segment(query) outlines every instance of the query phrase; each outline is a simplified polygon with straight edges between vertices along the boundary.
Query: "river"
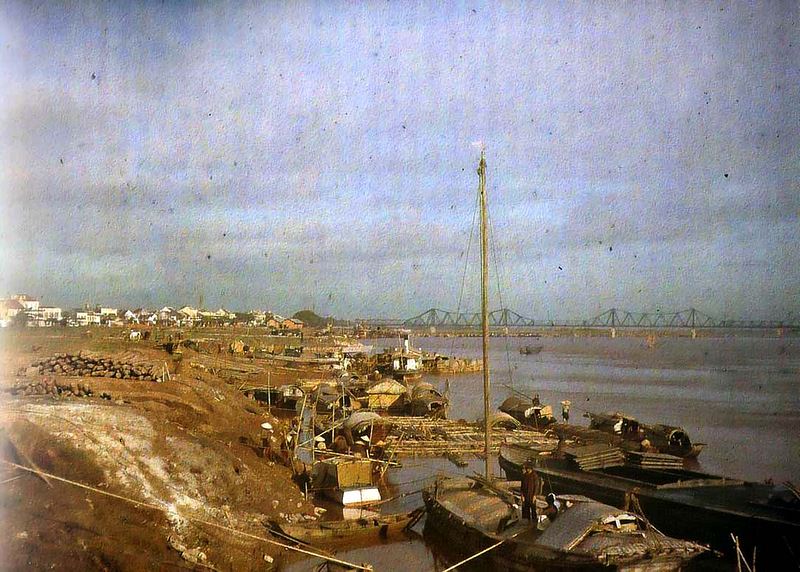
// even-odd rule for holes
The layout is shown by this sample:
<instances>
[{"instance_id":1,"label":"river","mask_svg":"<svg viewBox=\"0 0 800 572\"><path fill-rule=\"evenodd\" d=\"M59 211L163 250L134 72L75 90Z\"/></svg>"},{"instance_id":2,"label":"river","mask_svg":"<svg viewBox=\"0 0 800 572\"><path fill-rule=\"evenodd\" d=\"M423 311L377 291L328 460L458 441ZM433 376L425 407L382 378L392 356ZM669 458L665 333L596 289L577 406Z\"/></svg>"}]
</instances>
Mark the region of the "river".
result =
<instances>
[{"instance_id":1,"label":"river","mask_svg":"<svg viewBox=\"0 0 800 572\"><path fill-rule=\"evenodd\" d=\"M638 337L593 337L491 338L490 365L494 409L510 394L510 387L531 395L537 392L544 404L551 404L556 415L560 412L559 402L568 398L572 403L570 422L588 426L582 412L622 411L643 421L682 426L694 441L708 444L699 458L701 471L754 481L800 481L800 338L740 337L715 338L663 337L650 344ZM458 560L444 545L427 540L416 532L399 542L337 551L338 556L351 562L371 562L376 570L441 570ZM383 506L385 513L406 510L422 504L418 489L439 474L482 472L483 462L474 458L464 470L443 459L404 459L404 468L390 471L385 497L411 493ZM482 416L482 373L426 376L426 380L443 390L446 377L450 379L451 417L476 420ZM481 339L473 337L414 337L411 344L429 352L472 358L481 356ZM378 339L367 341L376 348L399 346L397 339ZM518 348L523 345L543 346L537 355L521 355ZM291 565L290 570L308 570L309 560Z\"/></svg>"}]
</instances>

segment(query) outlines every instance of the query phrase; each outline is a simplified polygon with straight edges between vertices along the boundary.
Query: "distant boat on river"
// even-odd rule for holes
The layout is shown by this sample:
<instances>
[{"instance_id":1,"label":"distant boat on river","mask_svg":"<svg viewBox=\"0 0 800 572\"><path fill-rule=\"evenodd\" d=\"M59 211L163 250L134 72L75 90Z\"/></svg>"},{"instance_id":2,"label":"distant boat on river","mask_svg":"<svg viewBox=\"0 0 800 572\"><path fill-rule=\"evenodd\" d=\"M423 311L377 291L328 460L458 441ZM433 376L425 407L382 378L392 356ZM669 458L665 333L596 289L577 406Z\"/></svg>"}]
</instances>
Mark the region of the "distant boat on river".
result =
<instances>
[{"instance_id":1,"label":"distant boat on river","mask_svg":"<svg viewBox=\"0 0 800 572\"><path fill-rule=\"evenodd\" d=\"M519 350L520 354L525 355L538 355L543 349L545 347L540 345L536 346L526 345L520 347Z\"/></svg>"}]
</instances>

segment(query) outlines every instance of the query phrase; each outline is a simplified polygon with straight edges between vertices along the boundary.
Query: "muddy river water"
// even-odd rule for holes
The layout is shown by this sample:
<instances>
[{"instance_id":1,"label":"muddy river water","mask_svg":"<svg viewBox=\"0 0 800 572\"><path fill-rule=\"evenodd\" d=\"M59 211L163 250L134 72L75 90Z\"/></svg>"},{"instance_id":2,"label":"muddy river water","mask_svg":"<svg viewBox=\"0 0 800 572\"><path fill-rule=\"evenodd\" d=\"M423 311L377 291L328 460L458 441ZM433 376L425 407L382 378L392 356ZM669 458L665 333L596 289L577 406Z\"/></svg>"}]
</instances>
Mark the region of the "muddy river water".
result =
<instances>
[{"instance_id":1,"label":"muddy river water","mask_svg":"<svg viewBox=\"0 0 800 572\"><path fill-rule=\"evenodd\" d=\"M551 405L558 416L560 400L569 399L572 403L570 423L589 425L582 412L622 411L643 421L683 426L694 441L708 444L699 458L700 468L706 472L754 481L766 480L800 482L800 338L740 337L715 338L659 338L651 348L643 338L622 337L492 338L490 346L490 366L494 409L510 394L509 386L529 394L538 393L543 403ZM339 549L336 555L352 562L369 562L378 570L442 570L459 560L459 554L424 534L423 520L405 539L376 546ZM409 510L423 504L418 490L440 474L473 473L483 471L483 461L473 458L465 468L459 468L445 459L403 459L403 468L390 471L384 498L400 497L382 506L385 513ZM482 416L482 373L426 376L426 380L443 390L446 377L450 380L451 417L475 420ZM478 359L481 353L481 338L412 338L412 344L430 352ZM377 349L399 345L397 339L368 340ZM521 355L518 348L524 345L544 347L537 355ZM316 563L308 560L291 564L290 570L308 570Z\"/></svg>"}]
</instances>

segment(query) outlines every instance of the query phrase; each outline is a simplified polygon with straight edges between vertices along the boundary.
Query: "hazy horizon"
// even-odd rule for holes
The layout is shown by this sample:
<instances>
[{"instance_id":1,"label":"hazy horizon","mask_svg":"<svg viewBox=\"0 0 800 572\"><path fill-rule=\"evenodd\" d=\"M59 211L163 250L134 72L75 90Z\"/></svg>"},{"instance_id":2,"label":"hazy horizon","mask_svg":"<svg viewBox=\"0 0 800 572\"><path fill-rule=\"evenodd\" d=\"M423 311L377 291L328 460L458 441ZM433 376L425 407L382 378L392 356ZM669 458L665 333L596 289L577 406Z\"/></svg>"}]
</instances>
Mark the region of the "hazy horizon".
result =
<instances>
[{"instance_id":1,"label":"hazy horizon","mask_svg":"<svg viewBox=\"0 0 800 572\"><path fill-rule=\"evenodd\" d=\"M282 4L76 3L64 7L9 1L0 10L0 188L0 294L25 292L66 308L97 302L129 307L185 304L291 313L304 308L335 317L410 317L432 308L457 309L477 185L478 140L487 146L489 196L503 305L534 319L587 319L609 309L671 312L694 307L716 318L781 319L797 314L800 294L800 6L796 3L482 3L286 3ZM462 310L475 311L478 301L477 240L473 237ZM494 277L492 309L501 307Z\"/></svg>"}]
</instances>

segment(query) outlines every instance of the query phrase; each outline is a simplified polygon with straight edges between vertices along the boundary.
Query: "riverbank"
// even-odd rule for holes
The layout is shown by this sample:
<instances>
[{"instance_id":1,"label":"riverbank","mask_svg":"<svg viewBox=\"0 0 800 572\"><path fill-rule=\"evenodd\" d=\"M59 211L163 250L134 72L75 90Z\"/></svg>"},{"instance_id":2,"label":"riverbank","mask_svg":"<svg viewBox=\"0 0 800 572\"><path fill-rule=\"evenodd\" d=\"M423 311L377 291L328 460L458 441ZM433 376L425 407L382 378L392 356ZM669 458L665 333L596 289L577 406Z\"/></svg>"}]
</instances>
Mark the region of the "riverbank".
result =
<instances>
[{"instance_id":1,"label":"riverbank","mask_svg":"<svg viewBox=\"0 0 800 572\"><path fill-rule=\"evenodd\" d=\"M96 330L91 337L74 336L70 331L28 329L2 332L0 386L3 412L0 433L3 449L2 519L8 532L0 541L5 569L104 569L135 570L196 567L223 570L262 570L279 559L282 549L254 537L265 536L264 520L298 514L314 515L314 510L292 480L292 469L259 456L263 422L270 422L278 432L284 424L241 395L236 386L206 370L185 366L153 344L126 342L113 330ZM83 351L112 360L119 356L160 365L168 373L162 383L145 379L41 374L29 365L57 354L76 354ZM97 489L97 492L16 469L9 462L43 471ZM184 365L198 357L184 348Z\"/></svg>"}]
</instances>

